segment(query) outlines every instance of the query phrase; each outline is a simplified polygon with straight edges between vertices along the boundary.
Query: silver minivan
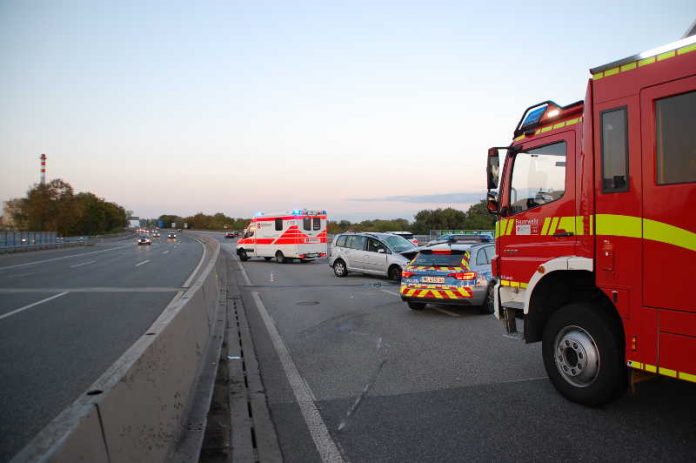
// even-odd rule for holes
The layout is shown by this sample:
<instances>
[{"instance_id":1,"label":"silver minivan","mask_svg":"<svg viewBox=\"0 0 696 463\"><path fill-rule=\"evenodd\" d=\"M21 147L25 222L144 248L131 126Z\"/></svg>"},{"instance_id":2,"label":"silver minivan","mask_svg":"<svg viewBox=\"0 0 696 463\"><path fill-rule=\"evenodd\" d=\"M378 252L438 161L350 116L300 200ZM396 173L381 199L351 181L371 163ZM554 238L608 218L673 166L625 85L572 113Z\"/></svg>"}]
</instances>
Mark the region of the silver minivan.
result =
<instances>
[{"instance_id":1,"label":"silver minivan","mask_svg":"<svg viewBox=\"0 0 696 463\"><path fill-rule=\"evenodd\" d=\"M399 236L387 233L373 233L351 233L339 234L334 238L329 255L329 263L337 277L344 277L350 272L356 272L373 275L385 276L392 280L399 281L403 269L417 252L418 248L409 241Z\"/></svg>"}]
</instances>

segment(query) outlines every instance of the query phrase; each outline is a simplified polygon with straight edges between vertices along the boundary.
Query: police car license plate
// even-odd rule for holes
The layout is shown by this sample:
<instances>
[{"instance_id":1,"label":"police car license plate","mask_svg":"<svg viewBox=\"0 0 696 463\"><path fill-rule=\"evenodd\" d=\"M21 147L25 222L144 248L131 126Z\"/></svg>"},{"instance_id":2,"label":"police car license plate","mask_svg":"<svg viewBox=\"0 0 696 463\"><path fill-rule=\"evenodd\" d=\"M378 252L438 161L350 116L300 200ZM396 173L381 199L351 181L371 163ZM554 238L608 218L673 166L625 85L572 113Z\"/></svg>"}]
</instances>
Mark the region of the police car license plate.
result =
<instances>
[{"instance_id":1,"label":"police car license plate","mask_svg":"<svg viewBox=\"0 0 696 463\"><path fill-rule=\"evenodd\" d=\"M422 277L421 278L421 282L426 283L444 283L446 278L442 277L434 277L424 276Z\"/></svg>"}]
</instances>

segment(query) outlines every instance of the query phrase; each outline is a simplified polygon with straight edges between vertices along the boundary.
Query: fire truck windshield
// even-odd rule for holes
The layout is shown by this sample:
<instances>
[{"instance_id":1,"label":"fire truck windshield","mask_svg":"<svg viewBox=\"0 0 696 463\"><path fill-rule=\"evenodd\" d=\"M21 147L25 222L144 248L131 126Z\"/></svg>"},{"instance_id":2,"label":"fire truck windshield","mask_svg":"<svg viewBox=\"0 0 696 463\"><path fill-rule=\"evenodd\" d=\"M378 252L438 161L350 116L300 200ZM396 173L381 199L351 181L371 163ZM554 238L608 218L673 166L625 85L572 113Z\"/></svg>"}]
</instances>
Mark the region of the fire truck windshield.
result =
<instances>
[{"instance_id":1,"label":"fire truck windshield","mask_svg":"<svg viewBox=\"0 0 696 463\"><path fill-rule=\"evenodd\" d=\"M554 201L562 197L565 191L566 149L566 142L561 142L534 149L529 151L516 153L513 166L509 201L512 213L518 213L531 208Z\"/></svg>"}]
</instances>

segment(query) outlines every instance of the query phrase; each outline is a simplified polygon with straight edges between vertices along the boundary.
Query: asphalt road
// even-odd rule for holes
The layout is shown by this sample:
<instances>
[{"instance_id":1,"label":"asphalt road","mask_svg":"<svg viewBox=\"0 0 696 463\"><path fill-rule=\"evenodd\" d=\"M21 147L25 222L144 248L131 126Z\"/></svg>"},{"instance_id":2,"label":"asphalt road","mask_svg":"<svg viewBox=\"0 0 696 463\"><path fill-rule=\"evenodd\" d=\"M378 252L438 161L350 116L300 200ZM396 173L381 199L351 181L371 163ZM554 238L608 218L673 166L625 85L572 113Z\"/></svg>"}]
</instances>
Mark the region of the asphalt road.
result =
<instances>
[{"instance_id":1,"label":"asphalt road","mask_svg":"<svg viewBox=\"0 0 696 463\"><path fill-rule=\"evenodd\" d=\"M343 460L354 462L525 461L693 461L696 449L696 385L663 378L639 384L636 395L629 394L604 408L588 408L566 401L552 387L542 366L540 344L525 345L521 340L503 336L503 327L491 316L478 314L476 308L429 308L422 312L411 311L398 297L398 286L383 279L354 275L336 279L325 260L304 264L280 264L254 259L239 265L243 270L232 273L240 285L271 413L286 462L329 461L332 445ZM232 253L233 244L225 243L222 247Z\"/></svg>"},{"instance_id":2,"label":"asphalt road","mask_svg":"<svg viewBox=\"0 0 696 463\"><path fill-rule=\"evenodd\" d=\"M179 234L178 240L154 239L152 246L137 246L134 239L105 243L91 247L36 252L0 256L0 461L6 461L26 444L32 437L81 394L142 335L167 305L178 293L200 261L203 254L203 245L193 239Z\"/></svg>"}]
</instances>

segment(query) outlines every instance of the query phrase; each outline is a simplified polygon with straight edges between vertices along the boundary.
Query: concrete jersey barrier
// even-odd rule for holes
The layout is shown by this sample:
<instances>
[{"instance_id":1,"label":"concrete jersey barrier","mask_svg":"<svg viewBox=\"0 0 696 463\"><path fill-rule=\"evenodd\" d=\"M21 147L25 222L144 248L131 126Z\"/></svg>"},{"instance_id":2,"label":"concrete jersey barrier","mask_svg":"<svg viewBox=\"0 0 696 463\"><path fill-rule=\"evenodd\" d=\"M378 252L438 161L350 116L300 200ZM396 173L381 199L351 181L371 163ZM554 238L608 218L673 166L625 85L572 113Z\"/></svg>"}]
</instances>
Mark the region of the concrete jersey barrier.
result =
<instances>
[{"instance_id":1,"label":"concrete jersey barrier","mask_svg":"<svg viewBox=\"0 0 696 463\"><path fill-rule=\"evenodd\" d=\"M21 451L12 459L11 463L42 461L59 462L165 462L171 454L182 432L190 401L215 324L221 286L224 282L224 261L220 258L220 244L213 239L201 237L213 250L211 259L199 277L180 298L174 298L145 334L130 348L77 400L50 423Z\"/></svg>"}]
</instances>

